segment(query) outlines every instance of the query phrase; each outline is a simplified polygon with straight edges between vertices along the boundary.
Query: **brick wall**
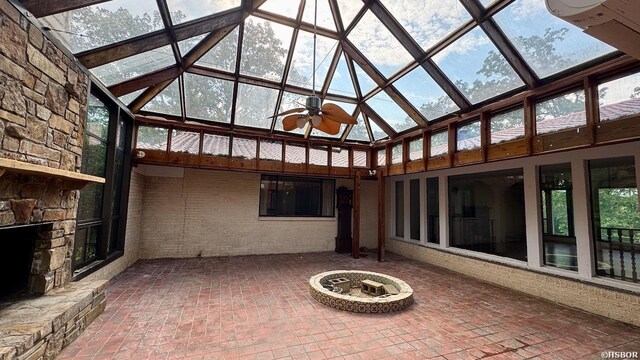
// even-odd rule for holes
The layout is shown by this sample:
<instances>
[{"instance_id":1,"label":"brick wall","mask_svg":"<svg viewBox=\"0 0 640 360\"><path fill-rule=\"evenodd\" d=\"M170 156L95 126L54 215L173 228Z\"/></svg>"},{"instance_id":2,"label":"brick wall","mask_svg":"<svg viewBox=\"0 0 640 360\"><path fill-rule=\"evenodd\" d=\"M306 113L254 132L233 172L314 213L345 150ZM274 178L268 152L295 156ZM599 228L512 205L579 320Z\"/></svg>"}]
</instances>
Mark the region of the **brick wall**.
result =
<instances>
[{"instance_id":1,"label":"brick wall","mask_svg":"<svg viewBox=\"0 0 640 360\"><path fill-rule=\"evenodd\" d=\"M71 171L79 171L81 163L82 137L87 98L88 78L77 66L49 41L45 38L41 32L5 0L0 0L0 76L0 157ZM29 288L31 293L43 293L68 282L70 275L70 262L74 234L78 192L69 184L62 180L44 176L28 176L8 173L0 178L0 227L5 226L54 222L52 230L41 236L36 244Z\"/></svg>"},{"instance_id":2,"label":"brick wall","mask_svg":"<svg viewBox=\"0 0 640 360\"><path fill-rule=\"evenodd\" d=\"M258 215L259 201L260 175L238 172L185 169L183 177L170 177L150 176L146 177L143 202L144 219L142 229L141 258L212 256L330 251L334 250L338 222L334 219L293 219L261 220ZM343 185L349 188L353 187L353 180L339 179L336 183L336 188ZM363 223L363 228L371 225Z\"/></svg>"},{"instance_id":3,"label":"brick wall","mask_svg":"<svg viewBox=\"0 0 640 360\"><path fill-rule=\"evenodd\" d=\"M125 247L123 256L117 259L83 279L82 281L109 280L136 262L140 257L140 246L142 234L143 210L143 200L145 181L145 177L134 170L131 174L127 216L127 224L125 238Z\"/></svg>"},{"instance_id":4,"label":"brick wall","mask_svg":"<svg viewBox=\"0 0 640 360\"><path fill-rule=\"evenodd\" d=\"M640 296L597 286L578 281L553 276L525 270L436 250L397 240L387 239L386 246L389 251L430 264L441 267L485 281L549 300L555 302L635 325L640 327Z\"/></svg>"}]
</instances>

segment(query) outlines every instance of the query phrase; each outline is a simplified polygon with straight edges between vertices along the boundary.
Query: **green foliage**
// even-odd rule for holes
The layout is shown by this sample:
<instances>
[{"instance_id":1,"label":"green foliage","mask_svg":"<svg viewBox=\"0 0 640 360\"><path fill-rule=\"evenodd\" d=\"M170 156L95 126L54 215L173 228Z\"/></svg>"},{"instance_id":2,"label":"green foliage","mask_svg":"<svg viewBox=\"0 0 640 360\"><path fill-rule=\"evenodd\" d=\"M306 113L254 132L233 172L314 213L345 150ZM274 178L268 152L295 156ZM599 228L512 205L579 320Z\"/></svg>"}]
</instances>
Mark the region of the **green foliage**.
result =
<instances>
[{"instance_id":1,"label":"green foliage","mask_svg":"<svg viewBox=\"0 0 640 360\"><path fill-rule=\"evenodd\" d=\"M638 200L638 192L637 188L600 188L598 190L600 221L600 227L605 228L615 228L640 229L640 212Z\"/></svg>"},{"instance_id":2,"label":"green foliage","mask_svg":"<svg viewBox=\"0 0 640 360\"><path fill-rule=\"evenodd\" d=\"M162 144L166 145L168 137L168 129L159 127L140 126L138 129L138 135L137 139L138 145L145 144L144 148L151 148L157 145Z\"/></svg>"}]
</instances>

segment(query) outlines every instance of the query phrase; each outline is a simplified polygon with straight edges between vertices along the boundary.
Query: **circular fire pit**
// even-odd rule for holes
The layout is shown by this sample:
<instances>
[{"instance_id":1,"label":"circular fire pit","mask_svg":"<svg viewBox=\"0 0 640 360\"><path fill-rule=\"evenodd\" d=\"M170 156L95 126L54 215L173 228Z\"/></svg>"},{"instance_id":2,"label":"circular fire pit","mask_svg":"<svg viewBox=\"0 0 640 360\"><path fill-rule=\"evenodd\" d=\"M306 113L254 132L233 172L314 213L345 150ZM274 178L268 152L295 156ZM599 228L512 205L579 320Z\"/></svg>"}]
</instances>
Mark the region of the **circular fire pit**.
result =
<instances>
[{"instance_id":1,"label":"circular fire pit","mask_svg":"<svg viewBox=\"0 0 640 360\"><path fill-rule=\"evenodd\" d=\"M313 298L325 305L336 309L360 313L386 313L402 310L413 304L413 290L408 284L401 280L384 274L364 271L342 270L322 272L310 278L310 292Z\"/></svg>"}]
</instances>

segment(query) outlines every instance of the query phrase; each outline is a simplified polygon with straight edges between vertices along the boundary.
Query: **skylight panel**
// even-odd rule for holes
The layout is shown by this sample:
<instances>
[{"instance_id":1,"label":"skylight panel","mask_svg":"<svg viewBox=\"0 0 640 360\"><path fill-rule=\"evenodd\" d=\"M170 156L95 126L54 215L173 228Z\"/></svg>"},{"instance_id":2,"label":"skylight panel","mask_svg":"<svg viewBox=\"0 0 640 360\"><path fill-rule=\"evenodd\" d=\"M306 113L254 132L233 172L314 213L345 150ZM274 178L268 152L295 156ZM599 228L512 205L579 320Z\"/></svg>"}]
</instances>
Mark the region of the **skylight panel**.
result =
<instances>
[{"instance_id":1,"label":"skylight panel","mask_svg":"<svg viewBox=\"0 0 640 360\"><path fill-rule=\"evenodd\" d=\"M50 29L73 53L77 53L107 45L162 29L164 28L159 12L156 1L152 0L140 0L136 1L124 0L113 0L41 18L39 20Z\"/></svg>"},{"instance_id":2,"label":"skylight panel","mask_svg":"<svg viewBox=\"0 0 640 360\"><path fill-rule=\"evenodd\" d=\"M313 34L305 31L299 31L292 60L287 82L290 84L311 89L312 87L312 76L314 71L313 64L313 47L314 45ZM316 66L315 70L316 76L316 81L315 86L316 90L320 90L324 82L329 68L335 52L337 41L323 36L317 36L316 47Z\"/></svg>"},{"instance_id":3,"label":"skylight panel","mask_svg":"<svg viewBox=\"0 0 640 360\"><path fill-rule=\"evenodd\" d=\"M353 62L354 67L356 75L360 88L362 94L364 95L370 92L374 89L378 87L378 86L375 82L357 63Z\"/></svg>"},{"instance_id":4,"label":"skylight panel","mask_svg":"<svg viewBox=\"0 0 640 360\"><path fill-rule=\"evenodd\" d=\"M97 67L89 70L106 86L110 86L138 76L158 70L169 66L175 64L175 59L172 50L168 45L160 48L138 54Z\"/></svg>"},{"instance_id":5,"label":"skylight panel","mask_svg":"<svg viewBox=\"0 0 640 360\"><path fill-rule=\"evenodd\" d=\"M185 111L187 117L226 123L230 123L233 92L233 82L189 73L184 73Z\"/></svg>"},{"instance_id":6,"label":"skylight panel","mask_svg":"<svg viewBox=\"0 0 640 360\"><path fill-rule=\"evenodd\" d=\"M388 77L396 72L414 60L413 58L402 45L371 11L367 11L347 37L360 51L384 76Z\"/></svg>"},{"instance_id":7,"label":"skylight panel","mask_svg":"<svg viewBox=\"0 0 640 360\"><path fill-rule=\"evenodd\" d=\"M335 31L336 28L331 9L328 0L317 0L317 26L320 27ZM303 13L302 21L314 25L314 1L310 0L305 1L305 7Z\"/></svg>"},{"instance_id":8,"label":"skylight panel","mask_svg":"<svg viewBox=\"0 0 640 360\"><path fill-rule=\"evenodd\" d=\"M470 15L459 0L381 0L382 3L422 48L426 50L441 40L453 31L471 19Z\"/></svg>"},{"instance_id":9,"label":"skylight panel","mask_svg":"<svg viewBox=\"0 0 640 360\"><path fill-rule=\"evenodd\" d=\"M141 94L148 88L144 88L133 92L128 94L123 95L117 98L122 102L122 103L128 106L132 102Z\"/></svg>"},{"instance_id":10,"label":"skylight panel","mask_svg":"<svg viewBox=\"0 0 640 360\"><path fill-rule=\"evenodd\" d=\"M240 125L269 129L273 120L269 117L273 115L273 111L278 97L278 90L269 88L239 83L236 103L235 124Z\"/></svg>"},{"instance_id":11,"label":"skylight panel","mask_svg":"<svg viewBox=\"0 0 640 360\"><path fill-rule=\"evenodd\" d=\"M404 96L423 116L429 120L433 120L454 112L460 109L454 102L426 72L422 67L418 67L392 84L394 87L401 92Z\"/></svg>"},{"instance_id":12,"label":"skylight panel","mask_svg":"<svg viewBox=\"0 0 640 360\"><path fill-rule=\"evenodd\" d=\"M264 4L259 7L259 10L272 13L293 19L297 18L298 11L300 3L300 0L285 0L287 1L279 0L267 0Z\"/></svg>"},{"instance_id":13,"label":"skylight panel","mask_svg":"<svg viewBox=\"0 0 640 360\"><path fill-rule=\"evenodd\" d=\"M347 65L346 60L343 54L340 58L330 83L328 92L333 94L337 94L346 96L355 97L356 95L355 90Z\"/></svg>"},{"instance_id":14,"label":"skylight panel","mask_svg":"<svg viewBox=\"0 0 640 360\"><path fill-rule=\"evenodd\" d=\"M283 92L281 103L277 113L279 113L295 108L304 108L307 96L299 94L288 92ZM284 131L282 123L283 116L279 116L281 117L276 118L275 130ZM304 134L305 129L297 128L293 130L286 133ZM273 114L269 115L272 116Z\"/></svg>"},{"instance_id":15,"label":"skylight panel","mask_svg":"<svg viewBox=\"0 0 640 360\"><path fill-rule=\"evenodd\" d=\"M476 27L440 52L432 58L435 62L471 103L475 104L499 95L524 85L522 81L497 49L480 28Z\"/></svg>"},{"instance_id":16,"label":"skylight panel","mask_svg":"<svg viewBox=\"0 0 640 360\"><path fill-rule=\"evenodd\" d=\"M376 141L389 137L389 135L380 128L375 121L369 119L369 125L375 142Z\"/></svg>"},{"instance_id":17,"label":"skylight panel","mask_svg":"<svg viewBox=\"0 0 640 360\"><path fill-rule=\"evenodd\" d=\"M176 116L182 116L180 100L180 95L178 81L176 79L161 92L157 95L142 108L143 111L146 111Z\"/></svg>"},{"instance_id":18,"label":"skylight panel","mask_svg":"<svg viewBox=\"0 0 640 360\"><path fill-rule=\"evenodd\" d=\"M396 131L400 132L413 127L418 126L404 111L398 104L383 91L381 91L366 102L380 117Z\"/></svg>"},{"instance_id":19,"label":"skylight panel","mask_svg":"<svg viewBox=\"0 0 640 360\"><path fill-rule=\"evenodd\" d=\"M234 72L236 67L239 27L237 27L226 36L194 64L206 67L213 69Z\"/></svg>"},{"instance_id":20,"label":"skylight panel","mask_svg":"<svg viewBox=\"0 0 640 360\"><path fill-rule=\"evenodd\" d=\"M245 22L240 72L243 74L275 81L281 80L292 35L293 29L287 26L254 17L249 17Z\"/></svg>"},{"instance_id":21,"label":"skylight panel","mask_svg":"<svg viewBox=\"0 0 640 360\"><path fill-rule=\"evenodd\" d=\"M562 71L584 63L617 50L584 33L577 27L550 14L547 10L543 1L517 0L493 17L525 60L540 78L544 78Z\"/></svg>"},{"instance_id":22,"label":"skylight panel","mask_svg":"<svg viewBox=\"0 0 640 360\"><path fill-rule=\"evenodd\" d=\"M357 124L353 126L348 135L346 140L365 141L370 141L370 139L366 127L364 118L361 113L357 119Z\"/></svg>"},{"instance_id":23,"label":"skylight panel","mask_svg":"<svg viewBox=\"0 0 640 360\"><path fill-rule=\"evenodd\" d=\"M352 115L356 107L356 104L342 102L331 100L325 100L322 104L330 103L335 104L339 106L349 114ZM313 129L311 133L312 136L324 137L335 138L340 138L346 126L343 123L340 127L340 131L336 135L332 135Z\"/></svg>"},{"instance_id":24,"label":"skylight panel","mask_svg":"<svg viewBox=\"0 0 640 360\"><path fill-rule=\"evenodd\" d=\"M239 7L241 4L241 0L218 0L214 1L208 0L166 0L172 22L174 25L186 22L206 16Z\"/></svg>"},{"instance_id":25,"label":"skylight panel","mask_svg":"<svg viewBox=\"0 0 640 360\"><path fill-rule=\"evenodd\" d=\"M344 29L347 29L355 17L362 8L364 4L360 1L348 0L338 0L337 2L340 14Z\"/></svg>"},{"instance_id":26,"label":"skylight panel","mask_svg":"<svg viewBox=\"0 0 640 360\"><path fill-rule=\"evenodd\" d=\"M198 44L208 35L206 34L200 34L202 35L195 36L178 42L178 45L182 58Z\"/></svg>"}]
</instances>

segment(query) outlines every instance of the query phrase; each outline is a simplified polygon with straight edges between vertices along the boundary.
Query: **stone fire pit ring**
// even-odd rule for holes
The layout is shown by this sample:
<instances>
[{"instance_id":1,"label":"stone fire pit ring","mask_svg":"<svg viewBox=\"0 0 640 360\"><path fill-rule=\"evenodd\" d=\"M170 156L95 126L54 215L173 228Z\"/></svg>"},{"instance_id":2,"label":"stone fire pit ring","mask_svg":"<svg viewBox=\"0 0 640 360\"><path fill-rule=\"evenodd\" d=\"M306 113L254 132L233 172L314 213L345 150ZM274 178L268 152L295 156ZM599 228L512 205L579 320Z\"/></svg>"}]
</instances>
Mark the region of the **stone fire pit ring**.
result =
<instances>
[{"instance_id":1,"label":"stone fire pit ring","mask_svg":"<svg viewBox=\"0 0 640 360\"><path fill-rule=\"evenodd\" d=\"M410 306L413 302L413 290L406 282L394 277L379 273L355 270L336 270L321 273L311 277L309 281L311 296L319 302L327 306L338 309L358 313L388 313L402 310ZM366 298L367 297L359 297L348 294L336 293L322 286L331 280L345 278L351 281L351 287L355 286L360 287L362 280L371 280L381 284L394 286L398 290L398 294L393 295L389 294L383 296Z\"/></svg>"}]
</instances>

